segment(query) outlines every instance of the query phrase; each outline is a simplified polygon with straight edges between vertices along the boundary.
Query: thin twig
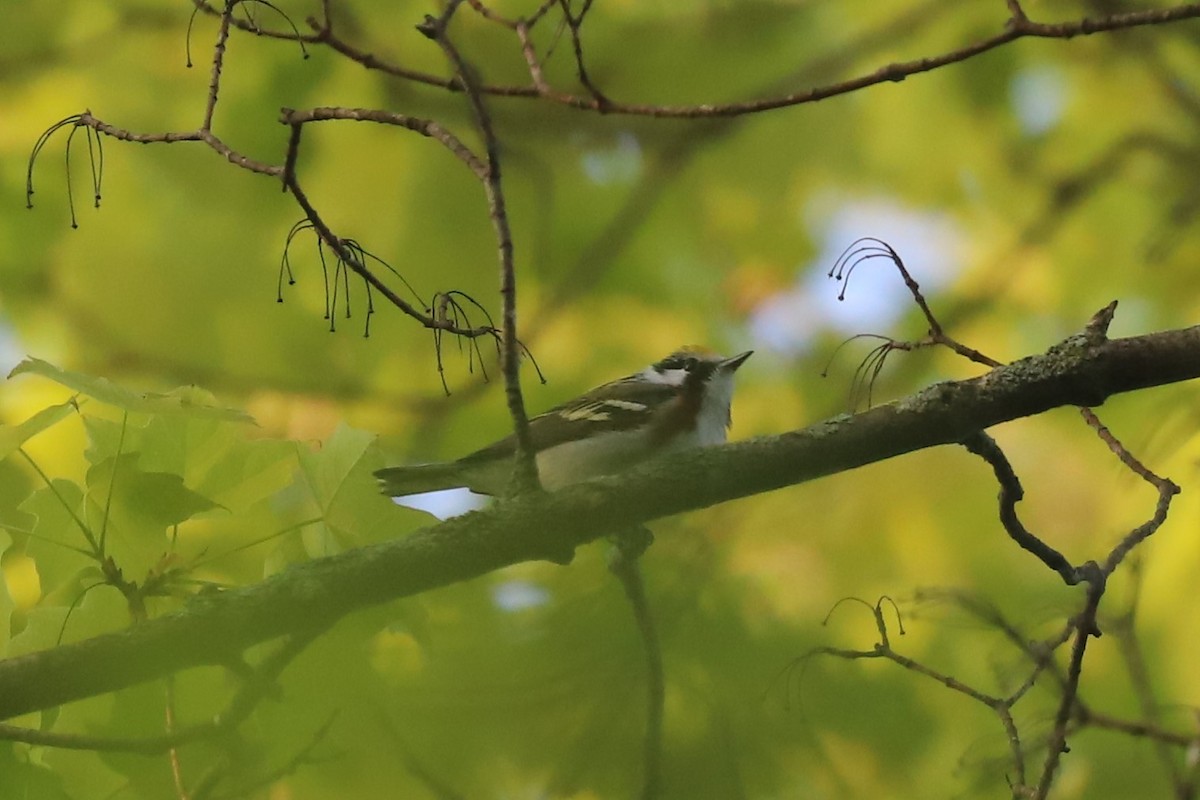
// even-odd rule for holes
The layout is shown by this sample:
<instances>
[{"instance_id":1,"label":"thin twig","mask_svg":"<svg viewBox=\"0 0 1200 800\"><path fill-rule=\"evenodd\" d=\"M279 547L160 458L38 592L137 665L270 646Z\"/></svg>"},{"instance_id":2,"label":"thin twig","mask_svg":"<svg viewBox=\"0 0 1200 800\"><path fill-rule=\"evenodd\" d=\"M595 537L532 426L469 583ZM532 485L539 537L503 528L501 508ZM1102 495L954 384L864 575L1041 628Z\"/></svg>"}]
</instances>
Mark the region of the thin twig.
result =
<instances>
[{"instance_id":1,"label":"thin twig","mask_svg":"<svg viewBox=\"0 0 1200 800\"><path fill-rule=\"evenodd\" d=\"M1050 789L1062 755L1067 752L1066 737L1077 695L1084 657L1089 639L1097 633L1096 615L1099 603L1105 591L1105 583L1102 579L1096 582L1089 582L1085 607L1078 617L1071 654L1067 669L1067 679L1048 743L1048 752L1034 796L1038 800L1046 798Z\"/></svg>"},{"instance_id":2,"label":"thin twig","mask_svg":"<svg viewBox=\"0 0 1200 800\"><path fill-rule=\"evenodd\" d=\"M1166 24L1200 17L1200 3L1189 3L1167 8L1141 10L1058 23L1037 23L1022 15L1011 15L1002 31L955 49L933 56L885 65L869 73L846 80L756 100L692 105L669 105L630 103L612 100L603 94L601 102L595 94L581 95L544 91L536 85L521 86L481 84L478 89L481 94L503 97L542 98L577 110L658 118L677 118L694 119L736 117L815 102L882 84L902 81L909 77L966 61L1023 38L1063 39L1152 25ZM465 88L457 77L446 78L401 67L357 48L333 34L332 30L310 19L316 34L315 38L367 68L379 70L404 79L453 91L461 91ZM530 26L543 17L535 15L525 22Z\"/></svg>"},{"instance_id":3,"label":"thin twig","mask_svg":"<svg viewBox=\"0 0 1200 800\"><path fill-rule=\"evenodd\" d=\"M1000 519L1005 530L1017 544L1040 559L1045 565L1059 574L1068 585L1075 585L1084 579L1084 573L1068 561L1060 552L1049 546L1025 527L1016 513L1016 505L1023 497L1023 489L1009 461L994 439L982 430L962 442L967 450L981 457L992 467L1000 487L999 501L1000 505Z\"/></svg>"},{"instance_id":4,"label":"thin twig","mask_svg":"<svg viewBox=\"0 0 1200 800\"><path fill-rule=\"evenodd\" d=\"M848 598L856 601L870 609L875 623L878 640L871 650L858 650L826 646L815 648L805 655L805 659L821 655L850 660L884 659L896 664L902 668L932 680L987 707L995 714L1003 729L1009 746L1015 778L1014 794L1025 785L1026 767L1024 753L1018 728L1011 710L1020 696L1001 697L989 694L967 684L952 675L942 672L897 651L892 645L884 611L886 602L895 607L888 596L883 596L874 604L855 598ZM905 633L901 619L899 633ZM841 605L840 600L829 615Z\"/></svg>"},{"instance_id":5,"label":"thin twig","mask_svg":"<svg viewBox=\"0 0 1200 800\"><path fill-rule=\"evenodd\" d=\"M337 114L342 111L353 112L353 109L314 109L308 112L295 112L284 108L282 120L291 127L286 164L282 177L285 185L300 206L309 222L322 241L334 250L340 260L397 308L426 327L470 338L496 335L496 330L490 326L465 328L416 308L374 274L342 239L331 230L311 202L299 182L295 168L304 122L322 118L343 118ZM400 122L395 123L423 133L430 128L414 127ZM329 111L329 115L321 116L322 111ZM434 133L426 133L432 137L437 138Z\"/></svg>"},{"instance_id":6,"label":"thin twig","mask_svg":"<svg viewBox=\"0 0 1200 800\"><path fill-rule=\"evenodd\" d=\"M593 0L582 0L582 7L578 14L572 14L570 6L571 0L558 0L571 38L578 79L580 83L588 92L593 102L594 109L603 113L607 111L610 105L610 101L592 81L586 68L581 38L581 28L585 18L592 5Z\"/></svg>"},{"instance_id":7,"label":"thin twig","mask_svg":"<svg viewBox=\"0 0 1200 800\"><path fill-rule=\"evenodd\" d=\"M502 306L501 341L502 368L507 405L513 424L517 450L514 477L514 484L518 493L539 486L534 447L520 384L521 345L517 335L517 289L514 260L514 245L508 218L501 176L501 164L499 142L476 75L446 35L446 26L457 5L451 1L439 19L428 15L418 30L437 43L454 69L465 91L477 127L484 141L487 167L483 182L491 221L497 241L500 271L500 291Z\"/></svg>"},{"instance_id":8,"label":"thin twig","mask_svg":"<svg viewBox=\"0 0 1200 800\"><path fill-rule=\"evenodd\" d=\"M641 640L647 668L647 712L643 754L643 781L640 796L641 800L653 800L661 793L661 772L665 683L661 647L645 592L645 586L638 560L654 538L645 527L626 531L613 537L614 550L610 560L610 569L620 580L635 619Z\"/></svg>"}]
</instances>

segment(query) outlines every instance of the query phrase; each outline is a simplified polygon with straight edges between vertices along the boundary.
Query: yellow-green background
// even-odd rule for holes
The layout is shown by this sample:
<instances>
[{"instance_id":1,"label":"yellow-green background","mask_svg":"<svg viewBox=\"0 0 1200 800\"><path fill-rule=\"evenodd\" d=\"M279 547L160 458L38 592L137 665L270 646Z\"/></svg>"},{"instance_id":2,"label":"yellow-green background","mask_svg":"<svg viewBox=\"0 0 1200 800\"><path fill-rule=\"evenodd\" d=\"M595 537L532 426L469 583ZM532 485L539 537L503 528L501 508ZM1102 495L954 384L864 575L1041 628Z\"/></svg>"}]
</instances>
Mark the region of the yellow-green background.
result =
<instances>
[{"instance_id":1,"label":"yellow-green background","mask_svg":"<svg viewBox=\"0 0 1200 800\"><path fill-rule=\"evenodd\" d=\"M1189 325L1198 321L1200 22L1065 40L1025 40L941 70L809 105L716 122L597 115L526 99L492 99L515 239L522 333L549 383L524 369L525 401L534 412L696 341L724 350L759 349L740 374L732 437L779 433L848 409L856 366L869 345L845 348L822 378L837 342L856 331L917 338L926 327L905 296L777 350L754 320L765 304L799 296L827 315L839 288L811 281L854 236L884 235L901 249L954 337L1005 361L1047 348L1117 298L1116 336ZM105 143L103 207L91 209L84 134L74 140L71 170L80 228L69 228L61 131L37 161L35 209L23 209L26 159L40 132L80 110L136 132L194 129L202 120L216 20L199 16L184 66L189 3L46 1L7 5L0 40L0 293L7 370L25 353L145 391L197 383L258 420L237 437L297 440L317 452L342 424L381 435L389 460L452 458L506 433L508 421L492 352L487 385L451 343L443 354L451 396L443 395L430 334L377 300L369 338L363 338L365 295L352 283L353 317L329 333L319 264L308 237L292 251L298 282L274 302L284 237L300 211L275 181L234 168L205 146ZM907 603L918 589L960 589L996 604L1033 637L1049 633L1078 608L1081 596L1014 546L997 523L991 471L964 451L947 447L660 523L644 567L667 666L664 796L683 798L1006 797L1004 732L985 708L889 663L796 662L816 645L870 648L875 636L869 612L851 603L821 624L840 598L894 596L907 622L902 651L991 693L1011 690L1029 669L999 634L946 603ZM266 797L438 797L420 771L467 797L625 797L639 785L644 683L642 655L629 610L597 544L566 569L534 563L354 616L286 671L283 692L244 727L242 775L263 774L298 752L335 708L343 709L307 764L259 792ZM751 99L862 75L888 63L946 52L1002 29L1005 3L822 2L597 2L583 28L591 75L614 100L674 104ZM344 121L307 129L299 174L329 224L393 265L420 292L464 290L498 318L496 249L480 185L441 146L406 131ZM1137 455L1184 487L1166 526L1142 550L1140 585L1123 573L1109 588L1102 623L1137 605L1140 645L1166 721L1186 731L1199 698L1196 387L1184 385L1113 399L1100 413ZM246 156L280 164L287 136L279 107L363 106L434 118L476 145L462 96L393 80L315 45L305 61L297 45L233 33L213 130ZM1026 525L1077 561L1099 556L1152 511L1153 492L1121 467L1069 408L995 430L1027 487ZM171 797L167 760L11 747L5 761L39 767L24 789L42 797ZM1088 730L1072 737L1054 797L1167 796L1166 770L1147 741ZM443 56L413 28L432 4L334 2L338 31L361 49L443 75ZM161 731L161 684L64 709L58 730ZM526 81L515 39L462 8L450 34L489 83ZM1132 719L1140 713L1116 635L1091 643L1081 693L1092 707ZM942 352L891 359L873 390L876 402L979 370ZM276 539L205 578L250 581L295 558L356 544L343 528L323 541ZM89 428L72 418L30 442L28 451L51 476L81 480ZM234 509L183 524L181 551L219 527L225 544L270 533L272 503L262 499L239 523ZM16 556L7 558L5 612L19 620L64 598ZM178 678L179 715L196 721L219 710L234 682L214 669ZM27 375L0 387L0 411L13 424L68 394ZM573 91L569 39L555 36L553 12L535 36L552 80ZM1014 87L1048 80L1054 119L1043 131L1021 124ZM1050 725L1056 693L1038 687L1016 711L1031 748ZM1035 19L1057 21L1146 6L1063 1L1026 3ZM863 268L845 303L863 310L874 298L866 271L899 281L882 262ZM195 776L224 756L213 746L183 751L184 775ZM36 488L29 470L11 458L4 468L9 486ZM495 601L515 585L533 604L513 612ZM395 513L395 536L425 522L417 512ZM298 22L318 8L289 0L278 5ZM949 266L923 272L921 251ZM275 29L282 23L261 7L254 18Z\"/></svg>"}]
</instances>

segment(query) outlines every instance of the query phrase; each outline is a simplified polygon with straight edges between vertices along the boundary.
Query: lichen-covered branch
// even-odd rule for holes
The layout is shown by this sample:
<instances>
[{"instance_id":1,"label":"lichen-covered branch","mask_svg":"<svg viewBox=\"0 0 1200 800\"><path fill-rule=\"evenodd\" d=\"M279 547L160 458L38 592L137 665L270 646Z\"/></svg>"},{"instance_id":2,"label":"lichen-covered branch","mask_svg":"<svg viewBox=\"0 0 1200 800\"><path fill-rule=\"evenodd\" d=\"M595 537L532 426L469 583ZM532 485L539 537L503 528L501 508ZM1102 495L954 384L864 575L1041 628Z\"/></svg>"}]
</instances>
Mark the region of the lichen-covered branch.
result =
<instances>
[{"instance_id":1,"label":"lichen-covered branch","mask_svg":"<svg viewBox=\"0 0 1200 800\"><path fill-rule=\"evenodd\" d=\"M933 446L958 443L980 429L1063 406L1100 405L1109 396L1200 377L1200 326L1100 342L1076 335L1039 356L1028 357L969 380L937 384L909 397L854 415L842 415L790 433L673 455L616 476L592 481L549 494L536 493L432 526L401 539L301 564L260 583L238 589L197 596L183 609L123 631L0 662L0 719L115 690L193 666L233 662L249 646L339 618L357 609L475 577L515 563L540 559L568 560L576 547L606 534L659 518L803 482Z\"/></svg>"}]
</instances>

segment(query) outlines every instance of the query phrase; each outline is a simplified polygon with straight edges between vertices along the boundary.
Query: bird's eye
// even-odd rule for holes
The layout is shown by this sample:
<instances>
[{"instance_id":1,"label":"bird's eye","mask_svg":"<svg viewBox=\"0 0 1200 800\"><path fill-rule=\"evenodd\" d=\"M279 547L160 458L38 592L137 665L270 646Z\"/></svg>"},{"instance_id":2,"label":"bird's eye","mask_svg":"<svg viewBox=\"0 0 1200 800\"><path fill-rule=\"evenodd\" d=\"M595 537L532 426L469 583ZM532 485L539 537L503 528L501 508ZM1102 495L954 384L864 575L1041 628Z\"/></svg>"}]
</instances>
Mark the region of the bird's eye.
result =
<instances>
[{"instance_id":1,"label":"bird's eye","mask_svg":"<svg viewBox=\"0 0 1200 800\"><path fill-rule=\"evenodd\" d=\"M683 369L688 373L695 371L699 363L698 359L694 357L687 357L683 362Z\"/></svg>"}]
</instances>

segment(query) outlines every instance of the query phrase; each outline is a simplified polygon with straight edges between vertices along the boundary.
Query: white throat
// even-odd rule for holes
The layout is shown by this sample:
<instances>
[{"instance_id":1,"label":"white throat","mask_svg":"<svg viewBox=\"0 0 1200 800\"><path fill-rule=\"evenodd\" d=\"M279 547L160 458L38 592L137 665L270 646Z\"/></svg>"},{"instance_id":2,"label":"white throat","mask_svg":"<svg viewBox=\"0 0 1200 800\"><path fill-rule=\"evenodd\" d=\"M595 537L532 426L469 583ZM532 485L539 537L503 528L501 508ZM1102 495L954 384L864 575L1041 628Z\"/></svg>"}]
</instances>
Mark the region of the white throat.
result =
<instances>
[{"instance_id":1,"label":"white throat","mask_svg":"<svg viewBox=\"0 0 1200 800\"><path fill-rule=\"evenodd\" d=\"M732 371L717 369L709 380L696 423L696 432L697 444L704 446L720 444L726 442L728 429L731 422L731 404L734 385L734 375Z\"/></svg>"}]
</instances>

